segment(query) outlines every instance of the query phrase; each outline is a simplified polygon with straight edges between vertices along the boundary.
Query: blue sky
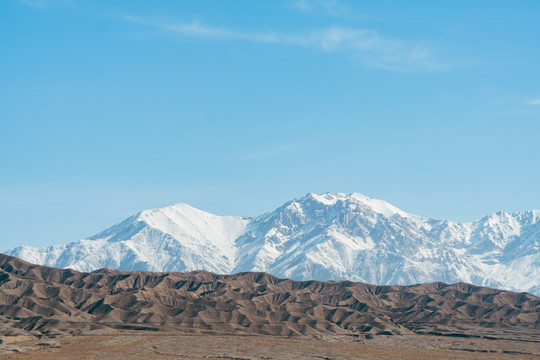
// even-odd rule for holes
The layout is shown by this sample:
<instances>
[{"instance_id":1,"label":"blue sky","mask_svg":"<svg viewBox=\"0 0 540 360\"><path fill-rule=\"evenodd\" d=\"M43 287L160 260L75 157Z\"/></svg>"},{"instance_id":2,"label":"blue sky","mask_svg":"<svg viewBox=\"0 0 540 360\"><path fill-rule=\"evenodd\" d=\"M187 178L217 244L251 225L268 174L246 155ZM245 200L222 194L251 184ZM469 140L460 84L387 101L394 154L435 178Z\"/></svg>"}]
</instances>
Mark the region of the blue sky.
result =
<instances>
[{"instance_id":1,"label":"blue sky","mask_svg":"<svg viewBox=\"0 0 540 360\"><path fill-rule=\"evenodd\" d=\"M0 2L0 215L1 220L0 250L23 244L41 246L76 240L92 235L142 209L184 202L219 215L258 215L309 192L357 192L385 200L409 212L440 219L471 221L494 211L520 211L540 208L540 7L539 1L350 1L325 0L255 1L134 1L8 0Z\"/></svg>"}]
</instances>

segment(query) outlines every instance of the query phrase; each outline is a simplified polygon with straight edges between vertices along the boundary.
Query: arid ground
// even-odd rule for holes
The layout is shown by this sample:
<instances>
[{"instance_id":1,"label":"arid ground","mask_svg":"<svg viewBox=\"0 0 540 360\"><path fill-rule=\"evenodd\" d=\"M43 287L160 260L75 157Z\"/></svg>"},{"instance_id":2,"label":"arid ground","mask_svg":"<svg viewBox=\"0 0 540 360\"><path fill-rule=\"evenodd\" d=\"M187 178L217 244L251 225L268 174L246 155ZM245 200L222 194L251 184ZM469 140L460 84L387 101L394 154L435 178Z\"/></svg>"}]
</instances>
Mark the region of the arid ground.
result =
<instances>
[{"instance_id":1,"label":"arid ground","mask_svg":"<svg viewBox=\"0 0 540 360\"><path fill-rule=\"evenodd\" d=\"M106 269L85 273L30 264L19 259L0 254L0 357L8 359L179 359L183 358L254 359L281 359L302 358L347 359L351 358L382 359L402 358L407 359L540 358L540 298L527 293L518 293L458 283L454 284L435 283L406 286L378 286L347 281L297 281L282 279L263 273L241 273L233 275L218 275L206 272L178 273L130 272Z\"/></svg>"},{"instance_id":2,"label":"arid ground","mask_svg":"<svg viewBox=\"0 0 540 360\"><path fill-rule=\"evenodd\" d=\"M9 344L0 344L0 358L17 360L104 359L248 359L451 359L540 359L540 343L504 340L496 340L425 335L377 336L372 339L362 339L350 336L284 337L268 335L245 335L241 336L208 334L137 332L122 331L109 334L96 335L70 336L55 339L37 340L28 339Z\"/></svg>"}]
</instances>

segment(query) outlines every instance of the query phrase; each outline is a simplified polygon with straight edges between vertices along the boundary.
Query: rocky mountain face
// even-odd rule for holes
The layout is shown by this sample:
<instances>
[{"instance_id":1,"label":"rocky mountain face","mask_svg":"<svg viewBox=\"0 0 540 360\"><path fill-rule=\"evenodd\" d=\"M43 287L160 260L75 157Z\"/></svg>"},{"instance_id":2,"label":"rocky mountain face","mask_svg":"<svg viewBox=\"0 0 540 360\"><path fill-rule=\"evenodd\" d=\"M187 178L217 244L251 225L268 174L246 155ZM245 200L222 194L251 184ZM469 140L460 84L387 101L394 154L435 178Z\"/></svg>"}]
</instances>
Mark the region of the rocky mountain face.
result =
<instances>
[{"instance_id":1,"label":"rocky mountain face","mask_svg":"<svg viewBox=\"0 0 540 360\"><path fill-rule=\"evenodd\" d=\"M156 273L143 271L133 272L103 269L86 274L69 269L58 269L31 264L0 253L0 336L30 335L52 337L68 334L81 335L116 329L156 331L213 331L235 334L312 335L334 334L368 338L378 335L401 334L405 335L424 334L531 341L540 342L540 298L526 293L517 293L460 283L454 284L435 283L406 286L379 286L347 281L298 281L277 278L266 273L240 273L232 275L218 275L203 271L188 273Z\"/></svg>"},{"instance_id":2,"label":"rocky mountain face","mask_svg":"<svg viewBox=\"0 0 540 360\"><path fill-rule=\"evenodd\" d=\"M439 281L449 283L462 282L517 291L527 291L540 296L540 210L515 213L496 212L474 222L462 223L430 219L407 213L386 202L357 194L326 193L321 195L313 194L290 201L272 212L254 218L214 215L183 204L179 204L159 209L145 210L90 238L70 243L42 248L22 246L9 250L7 254L41 265L87 271L103 268L128 270L169 271L185 272L203 270L224 274L252 271L267 272L276 276L298 280L350 280L382 285L389 284L404 285Z\"/></svg>"}]
</instances>

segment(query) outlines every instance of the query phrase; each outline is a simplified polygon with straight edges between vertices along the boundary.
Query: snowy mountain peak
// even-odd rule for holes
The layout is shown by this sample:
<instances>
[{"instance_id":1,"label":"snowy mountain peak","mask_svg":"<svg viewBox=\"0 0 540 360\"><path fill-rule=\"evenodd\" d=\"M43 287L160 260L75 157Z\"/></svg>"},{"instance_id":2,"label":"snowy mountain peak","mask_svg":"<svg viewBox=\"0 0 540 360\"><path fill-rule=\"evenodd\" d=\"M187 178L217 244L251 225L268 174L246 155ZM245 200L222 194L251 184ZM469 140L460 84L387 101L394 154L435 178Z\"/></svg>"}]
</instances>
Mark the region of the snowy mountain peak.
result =
<instances>
[{"instance_id":1,"label":"snowy mountain peak","mask_svg":"<svg viewBox=\"0 0 540 360\"><path fill-rule=\"evenodd\" d=\"M202 216L209 215L213 215L204 211L193 207L187 204L183 203L179 203L161 208L156 208L146 209L138 213L138 218L140 221L144 221L156 218L163 218L165 217L173 219L179 217Z\"/></svg>"},{"instance_id":2,"label":"snowy mountain peak","mask_svg":"<svg viewBox=\"0 0 540 360\"><path fill-rule=\"evenodd\" d=\"M409 217L410 215L385 201L368 197L368 196L358 193L353 193L349 194L343 193L327 193L319 195L312 193L308 193L303 199L311 199L325 205L330 206L336 205L338 203L344 203L368 208L375 212L383 215L387 217L390 217L397 214L403 217Z\"/></svg>"},{"instance_id":3,"label":"snowy mountain peak","mask_svg":"<svg viewBox=\"0 0 540 360\"><path fill-rule=\"evenodd\" d=\"M40 249L24 246L11 249L7 253L38 264L88 271L106 267L127 270L180 271L206 270L218 273L231 273L245 271L265 271L280 277L297 279L340 280L344 279L379 284L408 284L439 281L448 282L464 282L519 291L528 291L540 295L540 210L517 213L493 213L479 220L467 223L434 220L407 213L384 201L360 194L331 193L319 194L309 193L303 197L290 201L273 211L254 218L215 215L181 203L166 207L144 210L92 237L74 242Z\"/></svg>"}]
</instances>

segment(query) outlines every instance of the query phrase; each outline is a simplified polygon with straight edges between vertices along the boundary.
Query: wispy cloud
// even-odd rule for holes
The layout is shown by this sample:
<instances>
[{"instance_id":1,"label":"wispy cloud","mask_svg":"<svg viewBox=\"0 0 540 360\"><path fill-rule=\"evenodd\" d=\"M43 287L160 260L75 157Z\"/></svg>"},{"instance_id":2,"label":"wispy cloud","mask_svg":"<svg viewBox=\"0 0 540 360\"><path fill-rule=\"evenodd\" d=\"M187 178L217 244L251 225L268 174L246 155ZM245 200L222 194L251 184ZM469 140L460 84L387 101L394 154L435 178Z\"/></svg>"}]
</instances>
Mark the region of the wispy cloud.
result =
<instances>
[{"instance_id":1,"label":"wispy cloud","mask_svg":"<svg viewBox=\"0 0 540 360\"><path fill-rule=\"evenodd\" d=\"M170 22L159 19L147 19L129 15L125 15L123 19L131 22L149 26L173 33L186 36L194 36L220 39L243 40L268 43L281 42L277 37L277 35L272 33L255 33L241 32L228 29L209 26L201 24L197 21L193 21L189 23Z\"/></svg>"},{"instance_id":2,"label":"wispy cloud","mask_svg":"<svg viewBox=\"0 0 540 360\"><path fill-rule=\"evenodd\" d=\"M528 106L529 105L538 106L540 106L540 98L536 98L538 99L534 99L527 101Z\"/></svg>"},{"instance_id":3,"label":"wispy cloud","mask_svg":"<svg viewBox=\"0 0 540 360\"><path fill-rule=\"evenodd\" d=\"M320 30L313 30L301 33L288 33L268 31L264 32L241 31L205 25L195 21L185 23L168 21L163 19L147 18L127 15L122 18L127 21L155 28L170 33L182 36L197 37L213 39L247 41L257 43L268 43L289 45L310 48L329 53L346 53L365 66L380 68L394 71L441 70L448 66L434 60L428 47L420 43L413 43L397 39L388 38L373 30L365 29L337 27L331 27Z\"/></svg>"}]
</instances>

